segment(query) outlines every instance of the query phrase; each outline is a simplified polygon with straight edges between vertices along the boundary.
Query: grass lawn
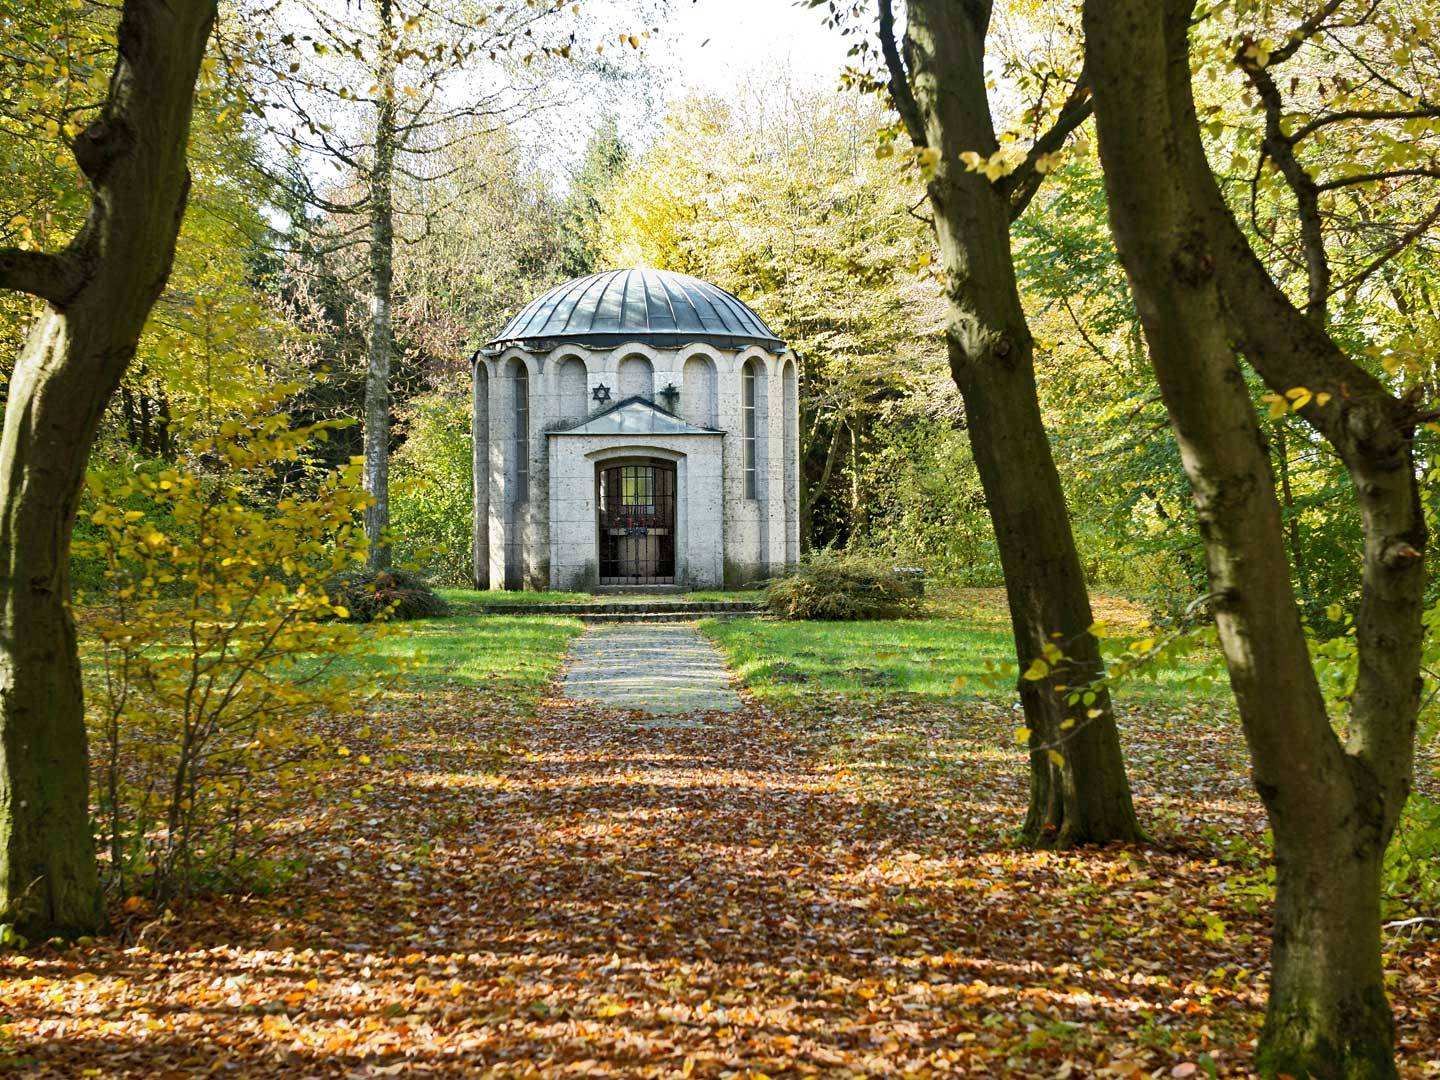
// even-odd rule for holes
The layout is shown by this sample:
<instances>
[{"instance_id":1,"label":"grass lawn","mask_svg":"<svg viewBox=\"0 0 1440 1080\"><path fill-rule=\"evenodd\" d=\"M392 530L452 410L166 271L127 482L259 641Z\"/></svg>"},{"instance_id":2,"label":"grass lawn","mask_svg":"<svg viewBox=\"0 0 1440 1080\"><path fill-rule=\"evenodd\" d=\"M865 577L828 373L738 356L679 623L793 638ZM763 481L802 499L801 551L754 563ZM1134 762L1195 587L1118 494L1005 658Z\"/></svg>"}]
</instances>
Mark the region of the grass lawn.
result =
<instances>
[{"instance_id":1,"label":"grass lawn","mask_svg":"<svg viewBox=\"0 0 1440 1080\"><path fill-rule=\"evenodd\" d=\"M558 668L569 641L583 629L578 619L561 616L486 617L479 612L480 605L490 601L476 598L496 595L461 589L441 589L440 593L452 607L450 616L404 623L403 632L377 641L374 653L342 661L337 670L373 670L395 666L396 660L416 663L416 667L403 678L407 687L480 687L517 699L531 706L539 700Z\"/></svg>"},{"instance_id":2,"label":"grass lawn","mask_svg":"<svg viewBox=\"0 0 1440 1080\"><path fill-rule=\"evenodd\" d=\"M482 605L493 606L501 605L522 607L540 604L575 603L592 603L596 599L591 593L551 591L512 591L500 590L440 589L441 593L455 610L469 610L476 614Z\"/></svg>"},{"instance_id":3,"label":"grass lawn","mask_svg":"<svg viewBox=\"0 0 1440 1080\"><path fill-rule=\"evenodd\" d=\"M987 664L1013 663L1013 645L1002 591L985 589L941 590L931 599L932 618L876 622L783 622L758 619L710 620L702 624L703 631L722 649L747 686L761 699L778 704L794 704L818 691L873 701L903 695L935 700L1011 700L1014 694L1014 672L989 685L984 678ZM1183 704L1209 692L1194 682L1207 668L1203 658L1184 666L1133 680L1117 691L1117 697L1147 704ZM1108 600L1096 604L1098 616L1121 630L1138 625L1144 613L1122 601Z\"/></svg>"}]
</instances>

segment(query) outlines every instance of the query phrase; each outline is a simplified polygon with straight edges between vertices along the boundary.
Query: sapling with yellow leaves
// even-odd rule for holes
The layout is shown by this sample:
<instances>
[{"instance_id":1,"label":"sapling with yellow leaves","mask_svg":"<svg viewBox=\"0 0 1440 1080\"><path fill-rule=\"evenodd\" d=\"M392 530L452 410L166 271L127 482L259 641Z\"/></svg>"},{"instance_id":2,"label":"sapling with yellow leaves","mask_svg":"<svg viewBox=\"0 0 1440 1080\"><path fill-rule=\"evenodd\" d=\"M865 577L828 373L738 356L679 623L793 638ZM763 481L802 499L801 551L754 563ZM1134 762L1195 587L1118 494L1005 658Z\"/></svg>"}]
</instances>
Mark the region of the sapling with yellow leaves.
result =
<instances>
[{"instance_id":1,"label":"sapling with yellow leaves","mask_svg":"<svg viewBox=\"0 0 1440 1080\"><path fill-rule=\"evenodd\" d=\"M316 731L317 719L354 713L366 693L351 669L339 677L334 665L372 641L377 631L346 623L348 612L327 593L326 582L365 559L361 518L366 502L358 466L307 476L306 455L338 422L294 426L278 406L295 387L277 386L210 430L199 420L192 424L179 465L143 466L120 482L91 473L91 494L98 504L88 519L98 535L85 546L103 562L105 588L88 612L90 637L98 642L100 684L91 696L90 723L96 758L96 798L111 887L163 898L264 873L266 852L301 821L292 817L295 796L312 788L340 759Z\"/></svg>"}]
</instances>

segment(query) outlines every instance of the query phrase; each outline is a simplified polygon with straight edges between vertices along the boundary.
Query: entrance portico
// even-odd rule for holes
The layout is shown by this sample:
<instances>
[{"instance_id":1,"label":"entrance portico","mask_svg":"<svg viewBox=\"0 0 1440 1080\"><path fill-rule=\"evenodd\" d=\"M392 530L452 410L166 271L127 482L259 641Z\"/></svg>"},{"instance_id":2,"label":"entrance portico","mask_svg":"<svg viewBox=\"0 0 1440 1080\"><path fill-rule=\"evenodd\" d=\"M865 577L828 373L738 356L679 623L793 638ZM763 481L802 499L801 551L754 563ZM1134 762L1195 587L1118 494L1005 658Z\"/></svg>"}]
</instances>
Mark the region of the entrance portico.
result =
<instances>
[{"instance_id":1,"label":"entrance portico","mask_svg":"<svg viewBox=\"0 0 1440 1080\"><path fill-rule=\"evenodd\" d=\"M632 398L576 427L548 433L550 474L551 576L556 582L587 582L599 586L676 584L724 580L720 537L724 432L694 426L643 399Z\"/></svg>"}]
</instances>

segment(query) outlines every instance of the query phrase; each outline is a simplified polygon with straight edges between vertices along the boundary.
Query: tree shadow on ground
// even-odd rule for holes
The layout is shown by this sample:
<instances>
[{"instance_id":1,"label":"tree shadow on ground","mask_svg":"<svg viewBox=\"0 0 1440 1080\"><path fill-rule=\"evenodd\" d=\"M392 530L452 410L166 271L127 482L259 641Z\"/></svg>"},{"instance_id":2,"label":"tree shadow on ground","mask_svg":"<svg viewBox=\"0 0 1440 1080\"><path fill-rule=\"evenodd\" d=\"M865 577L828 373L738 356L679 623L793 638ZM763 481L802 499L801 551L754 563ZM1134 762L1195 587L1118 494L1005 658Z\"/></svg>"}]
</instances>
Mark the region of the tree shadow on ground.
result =
<instances>
[{"instance_id":1,"label":"tree shadow on ground","mask_svg":"<svg viewBox=\"0 0 1440 1080\"><path fill-rule=\"evenodd\" d=\"M688 728L645 727L635 716L554 702L530 720L484 695L456 691L396 732L401 752L379 762L359 795L340 792L324 827L294 829L311 869L282 896L232 898L190 908L179 921L150 923L140 941L0 956L0 1070L31 1076L184 1076L227 1072L248 1077L477 1076L711 1076L1148 1075L1209 1054L1221 1075L1243 1075L1263 999L1265 914L1216 844L1254 831L1256 808L1228 771L1235 747L1184 737L1140 745L1133 772L1144 802L1174 813L1162 844L1061 853L1020 851L1007 839L1025 805L1024 756L1003 752L1006 715L892 707L847 715L775 716L753 705ZM1421 941L1392 955L1407 1068L1420 1077L1425 1046L1440 1045L1437 960Z\"/></svg>"}]
</instances>

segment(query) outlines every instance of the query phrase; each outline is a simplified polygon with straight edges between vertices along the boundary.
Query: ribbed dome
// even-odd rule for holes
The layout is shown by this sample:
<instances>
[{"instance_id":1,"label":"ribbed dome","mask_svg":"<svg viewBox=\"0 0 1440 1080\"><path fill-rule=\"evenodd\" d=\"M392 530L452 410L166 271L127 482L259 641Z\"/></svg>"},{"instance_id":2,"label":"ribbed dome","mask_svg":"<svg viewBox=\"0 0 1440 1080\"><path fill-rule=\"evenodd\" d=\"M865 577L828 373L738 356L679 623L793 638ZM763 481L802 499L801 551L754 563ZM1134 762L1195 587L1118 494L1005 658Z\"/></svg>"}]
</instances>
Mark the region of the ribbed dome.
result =
<instances>
[{"instance_id":1,"label":"ribbed dome","mask_svg":"<svg viewBox=\"0 0 1440 1080\"><path fill-rule=\"evenodd\" d=\"M733 349L756 344L777 351L784 344L742 301L716 286L687 275L652 269L629 269L597 273L562 284L529 303L488 345L492 348L518 344L546 349L565 341L602 348L635 340L659 347L673 347L699 341Z\"/></svg>"}]
</instances>

